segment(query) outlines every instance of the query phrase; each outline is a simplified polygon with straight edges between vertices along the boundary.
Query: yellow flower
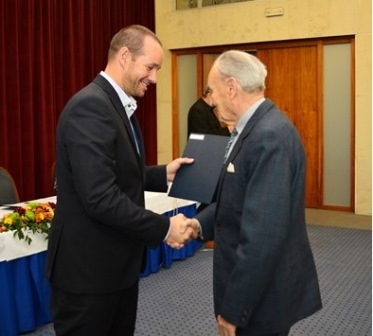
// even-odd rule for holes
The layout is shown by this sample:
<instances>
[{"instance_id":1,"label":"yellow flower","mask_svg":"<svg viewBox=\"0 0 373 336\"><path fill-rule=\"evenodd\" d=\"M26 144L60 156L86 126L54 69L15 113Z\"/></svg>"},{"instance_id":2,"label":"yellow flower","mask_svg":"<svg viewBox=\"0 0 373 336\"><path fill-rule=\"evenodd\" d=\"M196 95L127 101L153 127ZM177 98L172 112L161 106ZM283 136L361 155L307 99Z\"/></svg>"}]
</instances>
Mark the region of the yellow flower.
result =
<instances>
[{"instance_id":1,"label":"yellow flower","mask_svg":"<svg viewBox=\"0 0 373 336\"><path fill-rule=\"evenodd\" d=\"M37 213L35 216L36 223L37 221L38 223L44 220L45 218L44 214L42 213Z\"/></svg>"},{"instance_id":2,"label":"yellow flower","mask_svg":"<svg viewBox=\"0 0 373 336\"><path fill-rule=\"evenodd\" d=\"M11 217L9 216L4 216L3 224L8 225L12 225L13 221Z\"/></svg>"}]
</instances>

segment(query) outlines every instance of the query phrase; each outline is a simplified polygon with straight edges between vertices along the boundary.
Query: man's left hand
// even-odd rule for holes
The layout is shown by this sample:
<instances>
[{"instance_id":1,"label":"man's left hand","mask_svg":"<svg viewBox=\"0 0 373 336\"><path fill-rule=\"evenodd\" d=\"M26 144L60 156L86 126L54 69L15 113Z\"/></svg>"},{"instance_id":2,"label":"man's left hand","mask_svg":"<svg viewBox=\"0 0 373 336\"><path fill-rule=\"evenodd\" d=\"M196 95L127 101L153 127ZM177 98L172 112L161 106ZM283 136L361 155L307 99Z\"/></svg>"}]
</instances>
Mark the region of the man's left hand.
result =
<instances>
[{"instance_id":1,"label":"man's left hand","mask_svg":"<svg viewBox=\"0 0 373 336\"><path fill-rule=\"evenodd\" d=\"M174 179L177 171L182 165L187 164L191 164L195 161L194 160L193 158L177 158L171 162L166 166L167 174L167 180L168 182L172 182Z\"/></svg>"}]
</instances>

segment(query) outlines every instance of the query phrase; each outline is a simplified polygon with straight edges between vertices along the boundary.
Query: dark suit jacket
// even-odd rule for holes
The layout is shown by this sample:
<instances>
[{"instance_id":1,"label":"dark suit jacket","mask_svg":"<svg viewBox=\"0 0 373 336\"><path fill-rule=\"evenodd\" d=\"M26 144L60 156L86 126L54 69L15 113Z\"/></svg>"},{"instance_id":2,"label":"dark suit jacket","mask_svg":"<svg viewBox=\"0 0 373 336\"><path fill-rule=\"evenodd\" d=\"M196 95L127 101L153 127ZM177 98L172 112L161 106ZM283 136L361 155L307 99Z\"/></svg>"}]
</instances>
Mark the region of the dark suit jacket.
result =
<instances>
[{"instance_id":1,"label":"dark suit jacket","mask_svg":"<svg viewBox=\"0 0 373 336\"><path fill-rule=\"evenodd\" d=\"M74 293L109 293L129 287L138 279L145 245L157 245L162 242L169 229L169 218L144 209L144 190L159 191L167 191L166 166L145 167L144 162L144 153L141 145L142 157L138 155L130 125L123 106L115 90L103 76L99 75L93 81L74 96L67 104L59 119L57 130L57 174L58 188L56 213L49 237L46 274L53 285L63 290Z\"/></svg>"},{"instance_id":2,"label":"dark suit jacket","mask_svg":"<svg viewBox=\"0 0 373 336\"><path fill-rule=\"evenodd\" d=\"M223 166L217 193L217 201L197 216L202 225L204 238L208 241L215 236L213 270L215 314L244 329L243 336L252 332L274 333L284 331L297 321L308 316L321 308L321 302L316 269L306 230L305 219L305 155L302 143L296 129L283 113L276 108L268 99L261 104L245 127L226 162Z\"/></svg>"},{"instance_id":3,"label":"dark suit jacket","mask_svg":"<svg viewBox=\"0 0 373 336\"><path fill-rule=\"evenodd\" d=\"M230 134L228 127L221 127L220 123L218 119L214 113L212 108L200 97L190 108L188 114L188 138L191 133L196 133L209 134L222 135L229 136Z\"/></svg>"}]
</instances>

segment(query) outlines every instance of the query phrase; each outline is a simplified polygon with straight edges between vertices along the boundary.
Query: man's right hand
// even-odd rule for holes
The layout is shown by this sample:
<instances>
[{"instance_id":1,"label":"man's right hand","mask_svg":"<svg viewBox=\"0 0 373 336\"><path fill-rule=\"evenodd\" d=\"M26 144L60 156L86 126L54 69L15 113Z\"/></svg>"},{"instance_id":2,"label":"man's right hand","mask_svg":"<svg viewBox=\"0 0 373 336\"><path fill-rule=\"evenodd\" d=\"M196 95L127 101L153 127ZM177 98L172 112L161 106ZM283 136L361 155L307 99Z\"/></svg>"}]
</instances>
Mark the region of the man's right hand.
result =
<instances>
[{"instance_id":1,"label":"man's right hand","mask_svg":"<svg viewBox=\"0 0 373 336\"><path fill-rule=\"evenodd\" d=\"M170 218L170 226L171 226L169 234L166 241L168 245L174 248L179 249L183 247L185 243L189 242L189 241L198 236L197 228L192 220L186 217L182 213L177 215Z\"/></svg>"}]
</instances>

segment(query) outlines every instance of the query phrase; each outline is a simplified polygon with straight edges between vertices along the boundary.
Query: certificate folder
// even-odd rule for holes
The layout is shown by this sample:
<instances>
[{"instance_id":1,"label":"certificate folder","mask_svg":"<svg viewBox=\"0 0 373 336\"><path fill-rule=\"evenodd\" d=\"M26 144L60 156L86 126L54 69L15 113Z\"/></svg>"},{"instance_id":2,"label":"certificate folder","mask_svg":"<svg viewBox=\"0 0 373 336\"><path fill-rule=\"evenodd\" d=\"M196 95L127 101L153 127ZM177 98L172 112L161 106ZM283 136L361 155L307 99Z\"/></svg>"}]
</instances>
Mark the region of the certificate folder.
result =
<instances>
[{"instance_id":1,"label":"certificate folder","mask_svg":"<svg viewBox=\"0 0 373 336\"><path fill-rule=\"evenodd\" d=\"M194 162L188 166L188 164L181 166L176 175L169 192L169 196L195 201L208 204L212 202L215 191L222 167L224 159L225 152L229 137L219 135L191 133L182 157L187 157L194 158Z\"/></svg>"}]
</instances>

